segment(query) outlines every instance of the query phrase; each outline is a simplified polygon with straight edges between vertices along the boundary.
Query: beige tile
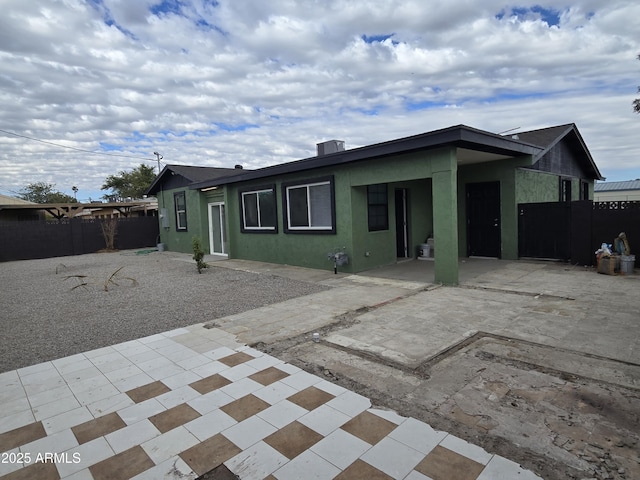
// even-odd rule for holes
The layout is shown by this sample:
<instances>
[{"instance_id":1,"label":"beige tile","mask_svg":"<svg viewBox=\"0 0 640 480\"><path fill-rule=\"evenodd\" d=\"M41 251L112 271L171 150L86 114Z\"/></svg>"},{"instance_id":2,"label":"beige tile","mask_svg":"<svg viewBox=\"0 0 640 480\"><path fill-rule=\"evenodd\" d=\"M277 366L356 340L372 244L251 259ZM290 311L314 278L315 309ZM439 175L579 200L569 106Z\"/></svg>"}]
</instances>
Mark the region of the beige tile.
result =
<instances>
[{"instance_id":1,"label":"beige tile","mask_svg":"<svg viewBox=\"0 0 640 480\"><path fill-rule=\"evenodd\" d=\"M392 477L379 470L367 463L361 460L356 460L340 474L334 480L392 480Z\"/></svg>"},{"instance_id":2,"label":"beige tile","mask_svg":"<svg viewBox=\"0 0 640 480\"><path fill-rule=\"evenodd\" d=\"M148 419L161 433L164 433L197 418L202 415L185 403L183 403L153 416Z\"/></svg>"},{"instance_id":3,"label":"beige tile","mask_svg":"<svg viewBox=\"0 0 640 480\"><path fill-rule=\"evenodd\" d=\"M189 386L198 392L203 395L218 389L227 385L231 383L231 381L224 377L217 374L215 374L189 384Z\"/></svg>"},{"instance_id":4,"label":"beige tile","mask_svg":"<svg viewBox=\"0 0 640 480\"><path fill-rule=\"evenodd\" d=\"M240 422L270 407L270 404L258 398L251 394L250 394L221 407L221 410L239 422Z\"/></svg>"},{"instance_id":5,"label":"beige tile","mask_svg":"<svg viewBox=\"0 0 640 480\"><path fill-rule=\"evenodd\" d=\"M286 377L290 375L274 367L270 367L249 376L249 378L265 386L269 385Z\"/></svg>"},{"instance_id":6,"label":"beige tile","mask_svg":"<svg viewBox=\"0 0 640 480\"><path fill-rule=\"evenodd\" d=\"M340 427L340 428L374 446L398 426L391 422L369 412L365 411L355 417Z\"/></svg>"},{"instance_id":7,"label":"beige tile","mask_svg":"<svg viewBox=\"0 0 640 480\"><path fill-rule=\"evenodd\" d=\"M240 448L220 434L218 434L186 450L179 455L199 477L200 476L214 469L223 463L241 452Z\"/></svg>"},{"instance_id":8,"label":"beige tile","mask_svg":"<svg viewBox=\"0 0 640 480\"><path fill-rule=\"evenodd\" d=\"M126 423L114 412L75 426L71 428L72 431L78 441L79 444L83 444L99 437L104 436L120 429L126 427Z\"/></svg>"},{"instance_id":9,"label":"beige tile","mask_svg":"<svg viewBox=\"0 0 640 480\"><path fill-rule=\"evenodd\" d=\"M287 398L291 402L296 404L310 411L315 409L320 406L333 399L334 395L326 392L315 387L311 386Z\"/></svg>"},{"instance_id":10,"label":"beige tile","mask_svg":"<svg viewBox=\"0 0 640 480\"><path fill-rule=\"evenodd\" d=\"M242 352L238 352L231 355L218 359L218 361L228 366L232 367L246 362L254 359L254 357Z\"/></svg>"},{"instance_id":11,"label":"beige tile","mask_svg":"<svg viewBox=\"0 0 640 480\"><path fill-rule=\"evenodd\" d=\"M155 466L154 463L140 446L135 446L127 450L93 465L88 468L95 480L127 480Z\"/></svg>"},{"instance_id":12,"label":"beige tile","mask_svg":"<svg viewBox=\"0 0 640 480\"><path fill-rule=\"evenodd\" d=\"M47 434L41 422L34 423L31 423L4 433L0 434L0 452L4 452L39 439L45 437Z\"/></svg>"},{"instance_id":13,"label":"beige tile","mask_svg":"<svg viewBox=\"0 0 640 480\"><path fill-rule=\"evenodd\" d=\"M437 446L413 469L435 480L476 480L484 468L483 465L441 446Z\"/></svg>"},{"instance_id":14,"label":"beige tile","mask_svg":"<svg viewBox=\"0 0 640 480\"><path fill-rule=\"evenodd\" d=\"M324 438L323 436L300 423L295 421L265 438L263 441L269 445L289 459L293 459L306 450Z\"/></svg>"},{"instance_id":15,"label":"beige tile","mask_svg":"<svg viewBox=\"0 0 640 480\"><path fill-rule=\"evenodd\" d=\"M149 399L171 391L166 385L159 381L155 381L155 382L144 385L125 392L135 403L139 403Z\"/></svg>"}]
</instances>

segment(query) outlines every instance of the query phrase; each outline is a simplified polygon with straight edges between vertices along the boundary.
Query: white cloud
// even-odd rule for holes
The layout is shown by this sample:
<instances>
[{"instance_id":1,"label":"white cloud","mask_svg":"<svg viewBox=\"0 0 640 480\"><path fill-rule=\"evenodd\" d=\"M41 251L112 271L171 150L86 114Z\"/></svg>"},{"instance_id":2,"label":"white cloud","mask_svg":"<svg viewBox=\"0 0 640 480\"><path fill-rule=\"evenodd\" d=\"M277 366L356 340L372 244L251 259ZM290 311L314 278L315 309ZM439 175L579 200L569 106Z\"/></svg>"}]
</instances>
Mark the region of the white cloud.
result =
<instances>
[{"instance_id":1,"label":"white cloud","mask_svg":"<svg viewBox=\"0 0 640 480\"><path fill-rule=\"evenodd\" d=\"M604 176L622 179L640 177L640 119L630 108L640 81L640 42L632 19L640 17L638 2L558 1L527 5L494 1L453 0L426 2L415 0L334 0L325 2L201 0L186 2L160 1L80 0L5 0L0 20L0 129L80 149L137 156L155 165L154 151L161 151L165 162L232 167L239 162L253 168L314 155L316 142L332 138L344 139L350 148L461 123L497 132L516 127L525 129L576 122ZM100 187L105 176L134 167L143 160L92 155L0 133L0 193L10 193L33 181L49 181L68 194L75 183L80 189L79 198L100 197Z\"/></svg>"}]
</instances>

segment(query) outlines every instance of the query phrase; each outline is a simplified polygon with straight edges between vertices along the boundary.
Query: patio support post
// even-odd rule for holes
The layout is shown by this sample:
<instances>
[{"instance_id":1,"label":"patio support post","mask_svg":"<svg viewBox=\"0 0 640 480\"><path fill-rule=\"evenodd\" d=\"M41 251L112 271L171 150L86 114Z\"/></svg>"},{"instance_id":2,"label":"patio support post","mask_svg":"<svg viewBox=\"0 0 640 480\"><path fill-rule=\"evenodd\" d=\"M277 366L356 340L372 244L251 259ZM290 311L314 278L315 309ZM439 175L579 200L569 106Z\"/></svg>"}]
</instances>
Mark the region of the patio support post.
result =
<instances>
[{"instance_id":1,"label":"patio support post","mask_svg":"<svg viewBox=\"0 0 640 480\"><path fill-rule=\"evenodd\" d=\"M433 176L432 180L434 241L435 281L446 285L457 285L459 280L458 269L458 231L457 186L457 160L455 147L442 152L441 157L433 160L432 167Z\"/></svg>"}]
</instances>

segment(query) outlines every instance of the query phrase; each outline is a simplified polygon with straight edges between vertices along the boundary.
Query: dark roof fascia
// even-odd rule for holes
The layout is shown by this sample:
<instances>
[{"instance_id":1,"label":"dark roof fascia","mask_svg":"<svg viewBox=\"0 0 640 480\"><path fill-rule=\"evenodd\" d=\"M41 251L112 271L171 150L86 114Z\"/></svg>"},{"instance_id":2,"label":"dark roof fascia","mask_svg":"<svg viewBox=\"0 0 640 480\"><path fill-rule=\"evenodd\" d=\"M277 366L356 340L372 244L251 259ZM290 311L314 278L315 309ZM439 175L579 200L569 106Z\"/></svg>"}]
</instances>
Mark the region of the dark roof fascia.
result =
<instances>
[{"instance_id":1,"label":"dark roof fascia","mask_svg":"<svg viewBox=\"0 0 640 480\"><path fill-rule=\"evenodd\" d=\"M267 167L247 172L241 175L236 175L194 183L190 185L190 189L199 189L229 184L326 167L335 166L359 161L396 155L450 146L470 149L513 156L528 155L536 155L541 149L540 147L463 125L443 129L354 149L337 152Z\"/></svg>"},{"instance_id":2,"label":"dark roof fascia","mask_svg":"<svg viewBox=\"0 0 640 480\"><path fill-rule=\"evenodd\" d=\"M192 172L209 171L211 178L218 178L232 175L241 170L234 168L212 167L191 166L185 165L177 165L167 164L144 194L149 195L153 195L160 190L160 186L169 173L174 173L185 178L192 183L198 181L188 174L191 169Z\"/></svg>"}]
</instances>

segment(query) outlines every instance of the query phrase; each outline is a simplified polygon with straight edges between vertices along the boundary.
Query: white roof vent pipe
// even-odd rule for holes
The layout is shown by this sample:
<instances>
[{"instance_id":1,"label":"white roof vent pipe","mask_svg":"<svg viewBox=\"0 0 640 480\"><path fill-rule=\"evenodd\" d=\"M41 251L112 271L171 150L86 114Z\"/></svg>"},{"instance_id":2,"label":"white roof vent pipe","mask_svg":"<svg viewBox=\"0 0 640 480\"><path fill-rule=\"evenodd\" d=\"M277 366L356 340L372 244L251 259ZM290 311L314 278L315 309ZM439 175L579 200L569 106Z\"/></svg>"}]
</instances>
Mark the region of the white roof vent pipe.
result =
<instances>
[{"instance_id":1,"label":"white roof vent pipe","mask_svg":"<svg viewBox=\"0 0 640 480\"><path fill-rule=\"evenodd\" d=\"M341 140L331 140L324 142L317 144L317 156L321 156L342 151L346 150L345 149L345 142Z\"/></svg>"}]
</instances>

